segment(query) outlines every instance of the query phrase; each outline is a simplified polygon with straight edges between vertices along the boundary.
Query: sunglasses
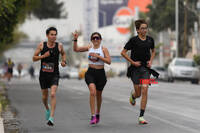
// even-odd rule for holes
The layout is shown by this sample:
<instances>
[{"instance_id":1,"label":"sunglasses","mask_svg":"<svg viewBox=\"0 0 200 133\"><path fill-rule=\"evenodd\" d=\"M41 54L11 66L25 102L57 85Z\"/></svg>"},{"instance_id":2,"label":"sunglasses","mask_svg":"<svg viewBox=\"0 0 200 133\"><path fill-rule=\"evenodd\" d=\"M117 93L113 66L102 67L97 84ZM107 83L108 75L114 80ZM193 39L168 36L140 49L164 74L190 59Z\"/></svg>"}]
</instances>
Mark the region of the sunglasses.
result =
<instances>
[{"instance_id":1,"label":"sunglasses","mask_svg":"<svg viewBox=\"0 0 200 133\"><path fill-rule=\"evenodd\" d=\"M92 37L92 40L100 40L100 37L94 36L96 37Z\"/></svg>"},{"instance_id":2,"label":"sunglasses","mask_svg":"<svg viewBox=\"0 0 200 133\"><path fill-rule=\"evenodd\" d=\"M141 27L140 30L148 30L148 27Z\"/></svg>"}]
</instances>

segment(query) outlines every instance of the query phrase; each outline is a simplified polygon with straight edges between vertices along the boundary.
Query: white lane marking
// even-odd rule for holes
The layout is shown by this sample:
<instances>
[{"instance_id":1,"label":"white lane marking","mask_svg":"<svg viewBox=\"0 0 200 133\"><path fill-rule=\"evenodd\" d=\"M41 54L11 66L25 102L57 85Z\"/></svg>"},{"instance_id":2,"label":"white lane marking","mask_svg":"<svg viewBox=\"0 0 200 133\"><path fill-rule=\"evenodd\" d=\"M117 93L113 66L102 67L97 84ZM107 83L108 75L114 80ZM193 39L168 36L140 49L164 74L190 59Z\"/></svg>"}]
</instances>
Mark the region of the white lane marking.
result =
<instances>
[{"instance_id":1,"label":"white lane marking","mask_svg":"<svg viewBox=\"0 0 200 133\"><path fill-rule=\"evenodd\" d=\"M199 130L194 129L189 127L184 126L180 124L178 124L172 121L167 120L158 116L150 115L147 114L147 116L151 117L158 120L168 124L175 127L186 130L190 132L197 133L199 133ZM130 111L134 111L129 108L125 106L122 108L129 110Z\"/></svg>"}]
</instances>

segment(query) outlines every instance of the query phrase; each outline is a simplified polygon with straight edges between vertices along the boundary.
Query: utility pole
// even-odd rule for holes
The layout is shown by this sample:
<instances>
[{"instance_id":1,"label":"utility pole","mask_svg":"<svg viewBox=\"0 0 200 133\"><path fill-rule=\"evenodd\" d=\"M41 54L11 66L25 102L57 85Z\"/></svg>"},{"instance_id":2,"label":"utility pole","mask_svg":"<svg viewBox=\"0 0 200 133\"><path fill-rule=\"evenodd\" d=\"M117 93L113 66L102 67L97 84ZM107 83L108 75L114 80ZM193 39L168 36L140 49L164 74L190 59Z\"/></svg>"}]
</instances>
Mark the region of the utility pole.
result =
<instances>
[{"instance_id":1,"label":"utility pole","mask_svg":"<svg viewBox=\"0 0 200 133\"><path fill-rule=\"evenodd\" d=\"M184 41L183 52L183 56L185 56L187 51L187 10L188 0L185 0L184 3Z\"/></svg>"},{"instance_id":2,"label":"utility pole","mask_svg":"<svg viewBox=\"0 0 200 133\"><path fill-rule=\"evenodd\" d=\"M179 33L178 35L179 28L178 19L179 21L178 9L179 11L178 7L179 9L178 3L179 5L179 0L176 0L176 8L175 12L176 16L175 14L175 19L176 23L175 21L176 26L175 24L176 28L176 57L178 57L178 49L179 51L178 44L179 46L178 42L179 38L178 39Z\"/></svg>"}]
</instances>

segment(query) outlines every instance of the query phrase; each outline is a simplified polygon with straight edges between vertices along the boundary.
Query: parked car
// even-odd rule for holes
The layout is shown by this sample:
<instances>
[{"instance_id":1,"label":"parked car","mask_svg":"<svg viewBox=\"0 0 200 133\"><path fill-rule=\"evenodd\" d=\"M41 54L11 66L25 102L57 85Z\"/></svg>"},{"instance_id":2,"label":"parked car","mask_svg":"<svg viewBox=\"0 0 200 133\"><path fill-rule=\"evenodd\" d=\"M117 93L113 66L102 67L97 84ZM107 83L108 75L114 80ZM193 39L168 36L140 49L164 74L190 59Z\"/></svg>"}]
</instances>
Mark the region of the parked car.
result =
<instances>
[{"instance_id":1,"label":"parked car","mask_svg":"<svg viewBox=\"0 0 200 133\"><path fill-rule=\"evenodd\" d=\"M168 70L168 79L171 83L172 82L176 79L183 80L187 80L192 82L190 83L197 84L199 83L200 72L197 66L193 60L192 59L178 58L174 58L170 64L169 63Z\"/></svg>"},{"instance_id":2,"label":"parked car","mask_svg":"<svg viewBox=\"0 0 200 133\"><path fill-rule=\"evenodd\" d=\"M60 76L60 78L67 78L69 79L73 78L78 79L78 75L79 77L78 73L78 69L74 67L63 67L59 66Z\"/></svg>"},{"instance_id":3,"label":"parked car","mask_svg":"<svg viewBox=\"0 0 200 133\"><path fill-rule=\"evenodd\" d=\"M167 69L161 66L152 66L151 68L158 72L159 74L158 80L159 78L159 80L168 81L168 76Z\"/></svg>"}]
</instances>

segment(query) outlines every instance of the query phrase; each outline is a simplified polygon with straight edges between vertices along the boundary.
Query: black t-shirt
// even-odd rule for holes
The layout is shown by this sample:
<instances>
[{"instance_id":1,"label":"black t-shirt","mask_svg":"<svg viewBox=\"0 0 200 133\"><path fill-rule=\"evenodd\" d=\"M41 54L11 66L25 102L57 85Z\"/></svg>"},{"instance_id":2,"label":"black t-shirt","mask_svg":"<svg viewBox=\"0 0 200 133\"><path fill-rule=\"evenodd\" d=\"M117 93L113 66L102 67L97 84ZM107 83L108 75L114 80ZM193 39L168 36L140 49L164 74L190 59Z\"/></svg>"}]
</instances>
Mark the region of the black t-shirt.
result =
<instances>
[{"instance_id":1,"label":"black t-shirt","mask_svg":"<svg viewBox=\"0 0 200 133\"><path fill-rule=\"evenodd\" d=\"M124 49L129 50L131 50L131 59L134 61L141 61L142 65L146 65L147 61L149 61L151 57L151 54L150 49L154 49L154 39L152 37L148 36L146 36L146 40L142 40L137 36L135 36L131 38L126 44L124 48Z\"/></svg>"}]
</instances>

